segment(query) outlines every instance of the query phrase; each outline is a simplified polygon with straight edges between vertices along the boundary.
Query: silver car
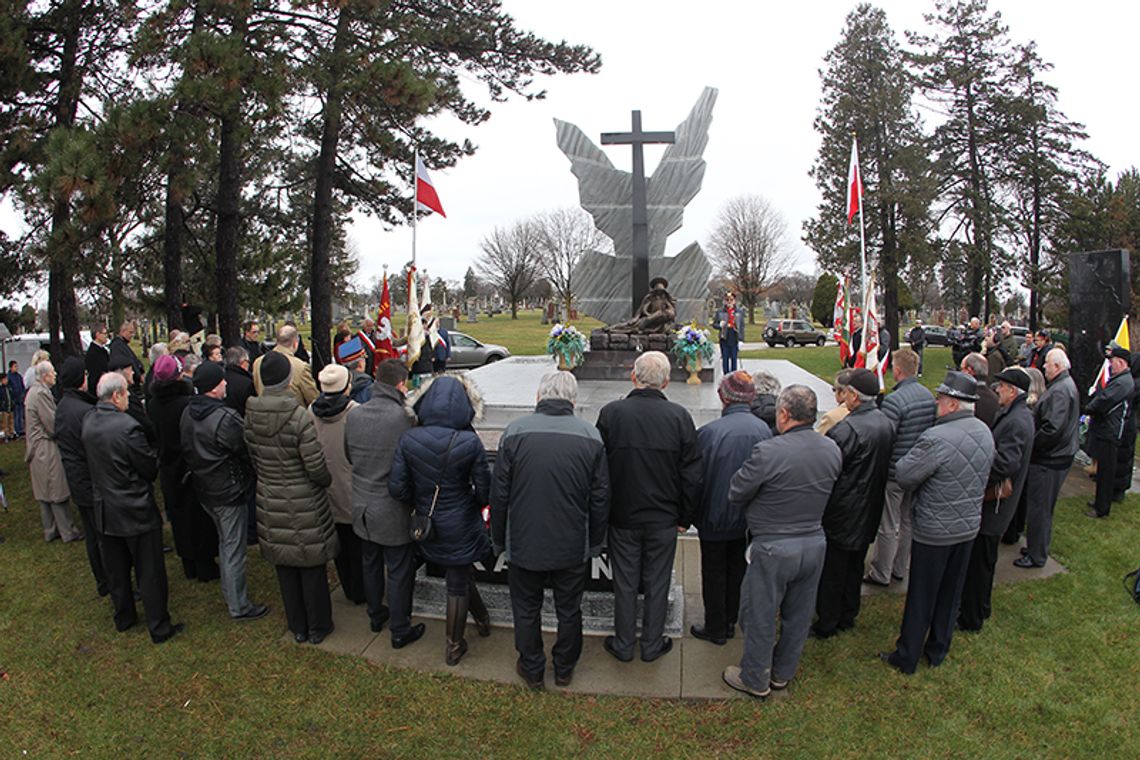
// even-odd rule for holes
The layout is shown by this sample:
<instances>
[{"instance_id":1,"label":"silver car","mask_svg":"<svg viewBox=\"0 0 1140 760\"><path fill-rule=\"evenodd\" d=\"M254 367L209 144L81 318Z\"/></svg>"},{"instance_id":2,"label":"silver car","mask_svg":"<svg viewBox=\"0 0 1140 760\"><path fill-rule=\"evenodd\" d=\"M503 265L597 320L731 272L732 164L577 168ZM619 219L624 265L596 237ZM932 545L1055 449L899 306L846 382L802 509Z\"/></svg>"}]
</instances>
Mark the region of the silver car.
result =
<instances>
[{"instance_id":1,"label":"silver car","mask_svg":"<svg viewBox=\"0 0 1140 760\"><path fill-rule=\"evenodd\" d=\"M464 333L449 329L448 333L451 349L451 355L447 365L449 369L459 369L479 367L509 357L511 352L505 347L497 344L483 343Z\"/></svg>"}]
</instances>

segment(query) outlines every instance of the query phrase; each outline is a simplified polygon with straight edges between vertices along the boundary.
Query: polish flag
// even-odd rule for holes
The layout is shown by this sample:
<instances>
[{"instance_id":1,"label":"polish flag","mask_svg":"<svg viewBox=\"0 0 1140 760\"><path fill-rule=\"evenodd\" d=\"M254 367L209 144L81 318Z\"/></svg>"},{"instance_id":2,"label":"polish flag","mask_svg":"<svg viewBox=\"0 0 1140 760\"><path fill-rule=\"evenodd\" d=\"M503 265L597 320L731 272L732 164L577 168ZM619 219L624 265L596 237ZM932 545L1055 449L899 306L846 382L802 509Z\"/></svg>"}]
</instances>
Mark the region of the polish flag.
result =
<instances>
[{"instance_id":1,"label":"polish flag","mask_svg":"<svg viewBox=\"0 0 1140 760\"><path fill-rule=\"evenodd\" d=\"M850 335L850 312L846 305L845 286L845 279L838 281L836 299L833 314L833 336L839 345L841 364L845 363L850 354L848 342Z\"/></svg>"},{"instance_id":2,"label":"polish flag","mask_svg":"<svg viewBox=\"0 0 1140 760\"><path fill-rule=\"evenodd\" d=\"M877 316L877 306L874 291L874 279L873 272L868 282L867 294L864 300L864 314L862 338L861 345L855 367L864 367L874 372L878 378L880 390L884 389L884 370L887 362L879 362L879 353L880 347L879 336L881 325Z\"/></svg>"},{"instance_id":3,"label":"polish flag","mask_svg":"<svg viewBox=\"0 0 1140 760\"><path fill-rule=\"evenodd\" d=\"M847 200L847 207L848 223L851 224L856 214L861 212L861 199L863 188L859 166L856 139L853 137L849 168Z\"/></svg>"},{"instance_id":4,"label":"polish flag","mask_svg":"<svg viewBox=\"0 0 1140 760\"><path fill-rule=\"evenodd\" d=\"M415 158L416 166L416 199L418 211L433 211L446 218L441 202L422 160L417 153Z\"/></svg>"}]
</instances>

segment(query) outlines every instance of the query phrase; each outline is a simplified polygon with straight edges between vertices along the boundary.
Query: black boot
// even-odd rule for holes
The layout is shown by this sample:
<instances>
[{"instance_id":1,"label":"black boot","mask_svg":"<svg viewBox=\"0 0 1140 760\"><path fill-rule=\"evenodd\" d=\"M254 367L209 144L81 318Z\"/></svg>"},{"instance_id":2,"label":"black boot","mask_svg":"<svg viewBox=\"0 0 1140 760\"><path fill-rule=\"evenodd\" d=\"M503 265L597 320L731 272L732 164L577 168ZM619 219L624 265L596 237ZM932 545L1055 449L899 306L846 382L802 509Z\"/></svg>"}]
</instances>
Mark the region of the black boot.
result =
<instances>
[{"instance_id":1,"label":"black boot","mask_svg":"<svg viewBox=\"0 0 1140 760\"><path fill-rule=\"evenodd\" d=\"M445 659L447 665L452 666L457 665L467 651L468 647L464 635L469 603L468 596L447 596L446 638Z\"/></svg>"},{"instance_id":2,"label":"black boot","mask_svg":"<svg viewBox=\"0 0 1140 760\"><path fill-rule=\"evenodd\" d=\"M474 582L472 582L469 587L468 591L469 607L471 615L475 622L476 629L480 637L488 637L491 633L491 626L489 613Z\"/></svg>"}]
</instances>

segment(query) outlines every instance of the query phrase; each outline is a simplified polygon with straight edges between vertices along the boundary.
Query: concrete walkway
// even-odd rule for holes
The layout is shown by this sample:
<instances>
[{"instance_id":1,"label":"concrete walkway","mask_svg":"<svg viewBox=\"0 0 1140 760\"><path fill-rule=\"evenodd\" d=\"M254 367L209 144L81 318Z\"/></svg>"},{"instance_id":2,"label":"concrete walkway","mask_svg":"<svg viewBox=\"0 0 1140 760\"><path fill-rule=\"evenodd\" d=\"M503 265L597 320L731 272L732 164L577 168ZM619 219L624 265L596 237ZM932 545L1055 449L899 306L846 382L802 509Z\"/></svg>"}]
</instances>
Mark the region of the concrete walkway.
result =
<instances>
[{"instance_id":1,"label":"concrete walkway","mask_svg":"<svg viewBox=\"0 0 1140 760\"><path fill-rule=\"evenodd\" d=\"M721 648L688 636L689 625L704 622L700 591L700 565L699 542L694 536L680 537L675 567L686 591L684 636L674 638L673 652L652 663L643 663L637 657L632 663L619 663L603 650L603 635L585 635L583 652L568 691L576 693L618 695L658 698L718 699L742 696L722 683L721 673L727 665L740 663L743 643L740 633ZM468 653L457 667L447 667L444 662L445 633L443 620L416 617L427 626L422 640L399 651L391 648L388 628L379 634L372 634L364 607L349 603L338 588L333 594L333 614L336 630L319 647L326 651L362 657L386 665L522 686L515 672L516 655L511 628L494 626L490 638L480 638L470 622L467 627ZM1001 545L996 571L996 584L1010 584L1044 579L1067 570L1052 559L1041 569L1023 570L1011 566L1019 547ZM1092 481L1078 468L1073 469L1063 488L1061 498L1093 494ZM883 588L863 586L863 595L906 593L906 581ZM548 662L546 688L556 691ZM548 657L554 634L543 633ZM787 692L773 692L773 697L780 698ZM291 634L282 638L292 644Z\"/></svg>"}]
</instances>

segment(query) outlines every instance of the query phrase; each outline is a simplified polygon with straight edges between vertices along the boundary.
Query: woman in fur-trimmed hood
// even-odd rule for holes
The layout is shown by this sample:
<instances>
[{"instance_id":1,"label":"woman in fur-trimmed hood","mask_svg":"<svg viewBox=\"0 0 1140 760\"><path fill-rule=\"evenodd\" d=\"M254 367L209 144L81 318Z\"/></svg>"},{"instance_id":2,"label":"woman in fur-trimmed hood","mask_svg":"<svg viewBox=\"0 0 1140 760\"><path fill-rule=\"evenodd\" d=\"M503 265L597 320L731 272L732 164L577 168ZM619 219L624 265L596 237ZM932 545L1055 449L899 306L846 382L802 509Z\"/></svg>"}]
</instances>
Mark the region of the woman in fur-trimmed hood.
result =
<instances>
[{"instance_id":1,"label":"woman in fur-trimmed hood","mask_svg":"<svg viewBox=\"0 0 1140 760\"><path fill-rule=\"evenodd\" d=\"M448 664L456 664L468 648L462 634L469 606L482 636L489 634L489 619L471 579L471 564L487 555L489 546L481 511L489 502L490 472L483 444L472 428L472 422L482 410L482 402L474 383L455 375L442 375L425 385L414 405L419 424L403 434L397 446L388 483L390 494L401 502L413 504L417 515L431 515L433 537L419 544L423 554L429 561L445 567L448 597L446 657Z\"/></svg>"}]
</instances>

